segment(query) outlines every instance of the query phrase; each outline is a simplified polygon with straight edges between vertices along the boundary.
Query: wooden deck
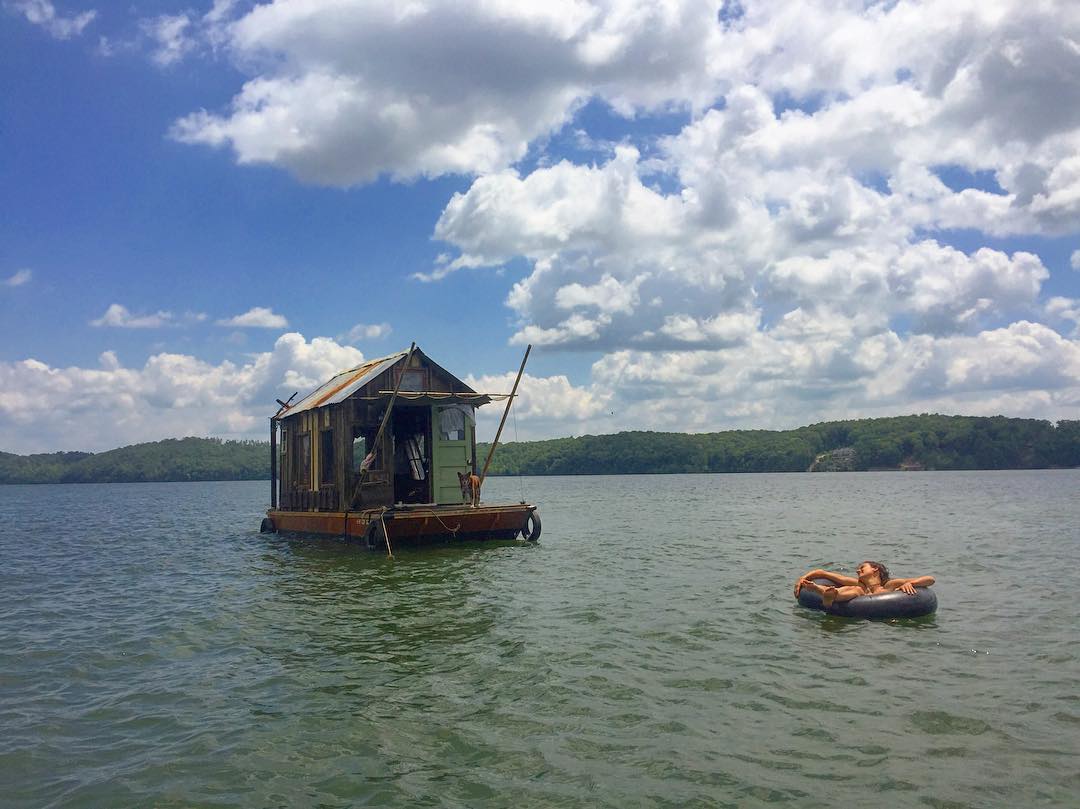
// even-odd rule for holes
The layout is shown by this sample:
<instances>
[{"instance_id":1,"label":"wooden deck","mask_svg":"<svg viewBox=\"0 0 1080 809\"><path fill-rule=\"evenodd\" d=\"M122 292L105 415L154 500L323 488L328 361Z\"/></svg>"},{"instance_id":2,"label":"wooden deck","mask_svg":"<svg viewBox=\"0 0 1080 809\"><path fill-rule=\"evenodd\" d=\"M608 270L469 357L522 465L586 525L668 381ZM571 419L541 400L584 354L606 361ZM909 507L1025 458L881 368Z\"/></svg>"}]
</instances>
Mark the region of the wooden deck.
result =
<instances>
[{"instance_id":1,"label":"wooden deck","mask_svg":"<svg viewBox=\"0 0 1080 809\"><path fill-rule=\"evenodd\" d=\"M519 504L484 505L474 508L464 505L403 505L387 508L374 508L348 512L332 511L267 510L267 517L273 527L264 525L264 530L332 536L365 543L376 550L385 547L383 525L393 547L451 540L510 539L521 537L536 509L535 505Z\"/></svg>"}]
</instances>

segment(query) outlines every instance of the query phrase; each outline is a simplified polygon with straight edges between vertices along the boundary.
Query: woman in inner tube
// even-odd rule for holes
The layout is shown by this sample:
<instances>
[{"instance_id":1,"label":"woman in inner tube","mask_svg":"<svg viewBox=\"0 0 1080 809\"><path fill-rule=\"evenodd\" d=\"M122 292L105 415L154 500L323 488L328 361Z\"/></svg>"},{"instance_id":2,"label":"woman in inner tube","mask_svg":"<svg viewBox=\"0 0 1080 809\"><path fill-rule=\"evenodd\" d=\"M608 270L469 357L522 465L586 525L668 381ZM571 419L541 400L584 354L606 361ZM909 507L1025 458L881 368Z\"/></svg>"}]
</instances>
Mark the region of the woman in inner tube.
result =
<instances>
[{"instance_id":1,"label":"woman in inner tube","mask_svg":"<svg viewBox=\"0 0 1080 809\"><path fill-rule=\"evenodd\" d=\"M857 568L857 579L821 569L809 571L795 583L794 592L796 599L803 587L822 595L822 607L827 610L833 603L849 601L860 596L880 594L898 590L914 596L916 587L929 587L935 583L933 576L925 576L914 578L890 578L887 568L880 562L864 561ZM822 578L832 582L833 586L821 585L811 580L816 578Z\"/></svg>"}]
</instances>

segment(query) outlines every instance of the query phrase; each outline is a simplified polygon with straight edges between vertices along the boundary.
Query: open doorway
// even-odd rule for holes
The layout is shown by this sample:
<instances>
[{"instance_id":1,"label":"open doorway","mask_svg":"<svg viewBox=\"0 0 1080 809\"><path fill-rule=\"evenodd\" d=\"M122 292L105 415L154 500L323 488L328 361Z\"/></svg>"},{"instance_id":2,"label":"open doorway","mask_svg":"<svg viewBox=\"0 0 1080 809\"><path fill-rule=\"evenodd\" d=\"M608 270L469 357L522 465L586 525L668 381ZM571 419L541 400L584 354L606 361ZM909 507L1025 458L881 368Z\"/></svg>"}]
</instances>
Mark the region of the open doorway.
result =
<instances>
[{"instance_id":1,"label":"open doorway","mask_svg":"<svg viewBox=\"0 0 1080 809\"><path fill-rule=\"evenodd\" d=\"M394 408L391 423L394 451L394 503L433 503L431 488L431 407L399 406Z\"/></svg>"}]
</instances>

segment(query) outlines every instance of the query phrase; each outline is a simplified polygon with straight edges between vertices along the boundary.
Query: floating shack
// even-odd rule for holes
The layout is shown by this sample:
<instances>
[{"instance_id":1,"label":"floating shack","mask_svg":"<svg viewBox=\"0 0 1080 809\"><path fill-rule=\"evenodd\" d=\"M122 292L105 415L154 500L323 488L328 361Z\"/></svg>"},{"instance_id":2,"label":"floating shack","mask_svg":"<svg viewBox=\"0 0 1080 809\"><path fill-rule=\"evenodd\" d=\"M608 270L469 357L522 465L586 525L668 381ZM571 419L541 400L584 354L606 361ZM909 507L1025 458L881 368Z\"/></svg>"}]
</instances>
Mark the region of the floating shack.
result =
<instances>
[{"instance_id":1,"label":"floating shack","mask_svg":"<svg viewBox=\"0 0 1080 809\"><path fill-rule=\"evenodd\" d=\"M460 474L483 477L488 463L478 472L475 431L475 409L494 400L506 400L503 424L518 384L510 394L479 393L441 367L414 345L409 350L366 362L338 374L296 402L279 402L283 407L270 419L271 503L261 530L333 535L362 541L372 548L390 550L394 545L453 539L538 539L541 524L535 506L527 503L473 505L468 491L463 492Z\"/></svg>"}]
</instances>

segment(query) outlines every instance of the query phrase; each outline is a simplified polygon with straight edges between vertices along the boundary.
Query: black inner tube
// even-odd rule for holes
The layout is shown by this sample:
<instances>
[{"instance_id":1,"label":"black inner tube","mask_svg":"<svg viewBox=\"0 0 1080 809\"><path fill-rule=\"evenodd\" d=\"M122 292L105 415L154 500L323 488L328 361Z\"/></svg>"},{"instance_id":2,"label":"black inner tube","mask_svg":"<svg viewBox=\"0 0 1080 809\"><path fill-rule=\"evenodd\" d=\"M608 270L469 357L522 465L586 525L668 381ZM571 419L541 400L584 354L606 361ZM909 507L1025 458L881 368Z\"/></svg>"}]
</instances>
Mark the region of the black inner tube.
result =
<instances>
[{"instance_id":1,"label":"black inner tube","mask_svg":"<svg viewBox=\"0 0 1080 809\"><path fill-rule=\"evenodd\" d=\"M928 588L917 587L915 596L898 591L857 597L847 602L835 602L827 609L822 608L822 595L804 587L798 597L799 604L804 607L823 611L830 615L864 618L905 618L925 616L935 612L937 608L937 598L934 592ZM832 582L823 578L817 578L813 582L826 586L833 586Z\"/></svg>"}]
</instances>

